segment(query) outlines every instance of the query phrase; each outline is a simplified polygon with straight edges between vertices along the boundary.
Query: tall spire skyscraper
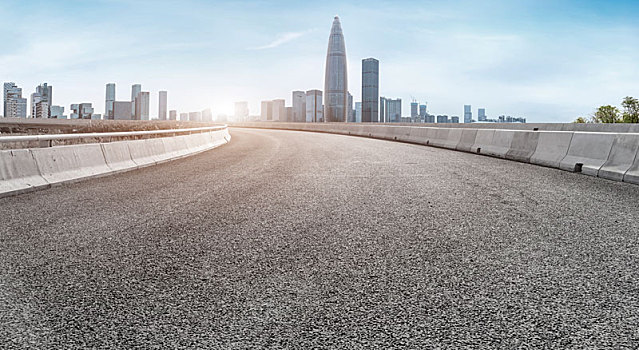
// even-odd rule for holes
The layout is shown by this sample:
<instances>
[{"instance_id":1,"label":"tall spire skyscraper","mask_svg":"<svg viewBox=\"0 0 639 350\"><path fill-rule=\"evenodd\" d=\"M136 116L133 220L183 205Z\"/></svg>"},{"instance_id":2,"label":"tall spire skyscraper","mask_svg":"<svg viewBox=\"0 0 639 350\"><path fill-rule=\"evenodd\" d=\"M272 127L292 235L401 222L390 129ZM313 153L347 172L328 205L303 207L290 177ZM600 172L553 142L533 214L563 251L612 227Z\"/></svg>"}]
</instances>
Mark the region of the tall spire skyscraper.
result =
<instances>
[{"instance_id":1,"label":"tall spire skyscraper","mask_svg":"<svg viewBox=\"0 0 639 350\"><path fill-rule=\"evenodd\" d=\"M325 83L324 97L325 105L324 120L327 122L343 122L347 121L348 92L347 77L347 63L346 58L345 43L340 21L338 16L335 16L333 22L329 39L326 62Z\"/></svg>"}]
</instances>

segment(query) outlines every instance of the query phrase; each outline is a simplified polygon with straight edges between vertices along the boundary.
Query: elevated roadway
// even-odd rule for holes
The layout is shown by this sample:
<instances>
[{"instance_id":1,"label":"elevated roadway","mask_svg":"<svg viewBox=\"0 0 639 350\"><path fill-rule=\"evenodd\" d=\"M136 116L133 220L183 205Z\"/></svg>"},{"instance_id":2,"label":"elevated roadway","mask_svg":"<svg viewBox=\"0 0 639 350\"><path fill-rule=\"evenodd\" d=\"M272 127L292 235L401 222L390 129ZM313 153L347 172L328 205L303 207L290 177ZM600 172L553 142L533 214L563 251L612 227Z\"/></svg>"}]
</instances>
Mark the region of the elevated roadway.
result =
<instances>
[{"instance_id":1,"label":"elevated roadway","mask_svg":"<svg viewBox=\"0 0 639 350\"><path fill-rule=\"evenodd\" d=\"M511 161L417 145L348 136L275 130L233 129L231 144L196 156L140 170L8 198L0 199L0 348L350 348L538 348L637 347L639 343L639 186Z\"/></svg>"}]
</instances>

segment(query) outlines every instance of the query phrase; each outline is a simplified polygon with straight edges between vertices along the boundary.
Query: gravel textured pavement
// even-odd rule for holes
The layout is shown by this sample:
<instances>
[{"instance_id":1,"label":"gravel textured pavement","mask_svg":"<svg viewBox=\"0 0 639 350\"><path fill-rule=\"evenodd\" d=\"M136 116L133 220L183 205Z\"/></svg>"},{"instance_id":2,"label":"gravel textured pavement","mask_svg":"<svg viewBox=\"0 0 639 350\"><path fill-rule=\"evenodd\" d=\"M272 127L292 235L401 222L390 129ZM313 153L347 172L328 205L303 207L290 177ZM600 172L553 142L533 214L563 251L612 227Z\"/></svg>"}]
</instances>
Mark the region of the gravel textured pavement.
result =
<instances>
[{"instance_id":1,"label":"gravel textured pavement","mask_svg":"<svg viewBox=\"0 0 639 350\"><path fill-rule=\"evenodd\" d=\"M269 130L232 129L232 143L195 156L131 172L7 198L0 199L0 349L65 349L196 348L229 349L266 348L408 348L563 348L639 348L639 187L532 165L423 146L338 135Z\"/></svg>"}]
</instances>

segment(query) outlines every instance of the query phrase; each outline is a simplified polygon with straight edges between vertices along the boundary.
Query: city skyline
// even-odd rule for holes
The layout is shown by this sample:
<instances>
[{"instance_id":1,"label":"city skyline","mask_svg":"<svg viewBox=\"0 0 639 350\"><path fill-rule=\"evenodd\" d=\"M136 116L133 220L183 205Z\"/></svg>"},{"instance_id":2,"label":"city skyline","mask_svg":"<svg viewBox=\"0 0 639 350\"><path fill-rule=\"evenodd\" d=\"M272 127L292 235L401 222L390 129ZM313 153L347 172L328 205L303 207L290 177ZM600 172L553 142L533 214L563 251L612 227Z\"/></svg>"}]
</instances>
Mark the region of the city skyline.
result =
<instances>
[{"instance_id":1,"label":"city skyline","mask_svg":"<svg viewBox=\"0 0 639 350\"><path fill-rule=\"evenodd\" d=\"M289 106L292 90L323 89L327 21L338 13L347 36L348 81L351 87L361 87L361 59L368 57L380 59L380 96L402 97L404 111L409 111L410 96L427 103L432 114L462 115L464 104L485 107L491 116L506 114L526 116L532 122L567 122L578 116L591 114L597 105L614 103L624 96L637 94L639 49L634 44L639 36L638 25L634 22L639 5L626 0L603 4L592 1L554 3L547 1L525 1L514 4L504 1L491 1L480 4L456 1L450 4L414 2L373 2L365 7L334 2L299 5L288 2L245 2L241 7L229 2L186 1L153 8L150 2L75 2L61 1L54 4L21 2L0 5L1 9L12 17L30 19L12 26L0 57L0 75L5 82L14 82L28 93L44 81L56 87L56 104L67 107L76 101L92 102L99 113L104 113L104 85L109 82L116 83L118 96L126 95L125 87L140 81L151 94L151 101L158 101L158 91L171 87L170 109L191 111L211 107L214 114L232 115L234 101L248 101L251 114L258 114L260 101L285 97ZM61 18L61 23L40 36L27 36L28 23L39 22L45 18ZM70 10L97 24L82 34L73 28L73 21L64 16ZM360 88L350 88L355 101L362 101ZM158 16L176 19L160 25L153 21ZM34 52L47 52L50 56L43 62ZM152 103L150 116L158 116L157 103ZM269 14L270 20L257 20L262 14ZM235 28L231 33L222 30L225 26ZM142 18L132 13L147 12ZM382 21L384 26L370 25Z\"/></svg>"}]
</instances>

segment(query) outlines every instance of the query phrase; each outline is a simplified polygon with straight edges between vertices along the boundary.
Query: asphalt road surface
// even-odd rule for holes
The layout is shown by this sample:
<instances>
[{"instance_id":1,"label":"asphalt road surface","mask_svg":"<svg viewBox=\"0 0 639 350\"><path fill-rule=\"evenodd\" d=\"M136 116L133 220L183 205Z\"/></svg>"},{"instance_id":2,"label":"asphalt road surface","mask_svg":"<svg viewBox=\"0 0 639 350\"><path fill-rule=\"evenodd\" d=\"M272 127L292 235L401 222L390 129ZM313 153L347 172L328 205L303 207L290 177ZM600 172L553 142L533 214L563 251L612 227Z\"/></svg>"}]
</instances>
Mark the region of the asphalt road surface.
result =
<instances>
[{"instance_id":1,"label":"asphalt road surface","mask_svg":"<svg viewBox=\"0 0 639 350\"><path fill-rule=\"evenodd\" d=\"M12 197L0 200L0 348L208 348L231 349L262 348L575 348L639 348L639 187L532 165L430 147L347 136L285 131L234 129L232 143L200 155L136 171Z\"/></svg>"}]
</instances>

